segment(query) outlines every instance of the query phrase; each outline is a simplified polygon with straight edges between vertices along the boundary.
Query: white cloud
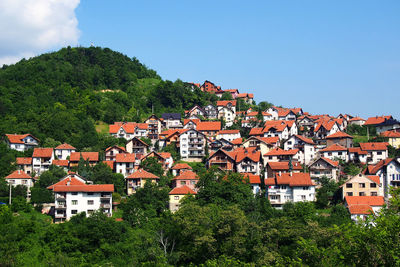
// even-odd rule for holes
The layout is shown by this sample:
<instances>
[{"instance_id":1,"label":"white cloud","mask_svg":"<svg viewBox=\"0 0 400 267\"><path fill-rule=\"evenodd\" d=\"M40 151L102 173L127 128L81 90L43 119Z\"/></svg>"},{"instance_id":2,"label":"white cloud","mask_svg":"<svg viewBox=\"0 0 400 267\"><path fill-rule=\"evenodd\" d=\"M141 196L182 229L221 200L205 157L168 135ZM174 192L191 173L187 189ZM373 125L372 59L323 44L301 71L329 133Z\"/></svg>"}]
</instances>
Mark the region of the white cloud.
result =
<instances>
[{"instance_id":1,"label":"white cloud","mask_svg":"<svg viewBox=\"0 0 400 267\"><path fill-rule=\"evenodd\" d=\"M75 14L75 9L79 4L79 0L0 0L0 65L14 63L24 57L28 58L47 51L51 49L57 49L63 46L78 44L78 40L80 33L78 27L78 21Z\"/></svg>"}]
</instances>

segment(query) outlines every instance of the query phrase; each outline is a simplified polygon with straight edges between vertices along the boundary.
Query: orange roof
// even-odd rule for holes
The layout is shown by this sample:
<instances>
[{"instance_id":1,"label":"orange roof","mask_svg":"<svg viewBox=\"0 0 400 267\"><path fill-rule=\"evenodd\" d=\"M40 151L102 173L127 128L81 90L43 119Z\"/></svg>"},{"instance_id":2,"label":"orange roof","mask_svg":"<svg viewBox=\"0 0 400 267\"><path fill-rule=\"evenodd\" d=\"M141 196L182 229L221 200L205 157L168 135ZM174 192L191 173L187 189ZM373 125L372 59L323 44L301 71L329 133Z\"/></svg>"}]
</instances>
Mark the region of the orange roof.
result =
<instances>
[{"instance_id":1,"label":"orange roof","mask_svg":"<svg viewBox=\"0 0 400 267\"><path fill-rule=\"evenodd\" d=\"M367 175L365 176L374 182L379 185L380 183L380 177L375 175Z\"/></svg>"},{"instance_id":2,"label":"orange roof","mask_svg":"<svg viewBox=\"0 0 400 267\"><path fill-rule=\"evenodd\" d=\"M240 131L241 130L220 130L218 134L238 134Z\"/></svg>"},{"instance_id":3,"label":"orange roof","mask_svg":"<svg viewBox=\"0 0 400 267\"><path fill-rule=\"evenodd\" d=\"M360 146L362 150L367 151L372 151L387 150L387 146L390 145L386 142L372 142L368 143L360 143Z\"/></svg>"},{"instance_id":4,"label":"orange roof","mask_svg":"<svg viewBox=\"0 0 400 267\"><path fill-rule=\"evenodd\" d=\"M85 160L94 161L98 161L99 157L99 153L97 152L72 152L70 156L70 161L79 161L81 156Z\"/></svg>"},{"instance_id":5,"label":"orange roof","mask_svg":"<svg viewBox=\"0 0 400 267\"><path fill-rule=\"evenodd\" d=\"M55 186L68 186L68 182L71 187L71 185L74 186L85 185L85 183L74 177L71 177L69 176L56 183L47 187L47 189L53 190Z\"/></svg>"},{"instance_id":6,"label":"orange roof","mask_svg":"<svg viewBox=\"0 0 400 267\"><path fill-rule=\"evenodd\" d=\"M19 165L31 165L32 163L32 157L17 157L16 159L16 163Z\"/></svg>"},{"instance_id":7,"label":"orange roof","mask_svg":"<svg viewBox=\"0 0 400 267\"><path fill-rule=\"evenodd\" d=\"M5 179L32 179L32 177L25 173L25 172L21 170L17 170L5 177Z\"/></svg>"},{"instance_id":8,"label":"orange roof","mask_svg":"<svg viewBox=\"0 0 400 267\"><path fill-rule=\"evenodd\" d=\"M373 214L373 211L371 206L366 204L358 204L356 205L352 205L348 207L350 213L353 214Z\"/></svg>"},{"instance_id":9,"label":"orange roof","mask_svg":"<svg viewBox=\"0 0 400 267\"><path fill-rule=\"evenodd\" d=\"M346 202L348 206L364 204L372 206L380 206L384 205L384 197L382 196L345 196L345 202Z\"/></svg>"},{"instance_id":10,"label":"orange roof","mask_svg":"<svg viewBox=\"0 0 400 267\"><path fill-rule=\"evenodd\" d=\"M53 154L53 148L34 148L34 149L32 157L35 158L51 158Z\"/></svg>"},{"instance_id":11,"label":"orange roof","mask_svg":"<svg viewBox=\"0 0 400 267\"><path fill-rule=\"evenodd\" d=\"M115 145L110 147L109 147L105 150L106 152L114 148L115 148L121 151L126 152L126 149L124 147Z\"/></svg>"},{"instance_id":12,"label":"orange roof","mask_svg":"<svg viewBox=\"0 0 400 267\"><path fill-rule=\"evenodd\" d=\"M121 154L116 154L115 160L116 162L127 163L134 163L136 160L136 156L133 152L132 154L126 153L119 153Z\"/></svg>"},{"instance_id":13,"label":"orange roof","mask_svg":"<svg viewBox=\"0 0 400 267\"><path fill-rule=\"evenodd\" d=\"M109 125L109 133L114 134L118 132L121 127L123 128L125 132L129 134L133 134L134 133L136 128L143 129L143 130L148 129L148 124L146 123L144 123L128 122L124 123L117 122L112 125Z\"/></svg>"},{"instance_id":14,"label":"orange roof","mask_svg":"<svg viewBox=\"0 0 400 267\"><path fill-rule=\"evenodd\" d=\"M349 138L353 139L354 138L350 135L344 132L339 131L326 137L326 139L344 138Z\"/></svg>"},{"instance_id":15,"label":"orange roof","mask_svg":"<svg viewBox=\"0 0 400 267\"><path fill-rule=\"evenodd\" d=\"M177 170L186 169L190 169L191 171L192 167L191 167L186 163L178 163L172 167L172 170Z\"/></svg>"},{"instance_id":16,"label":"orange roof","mask_svg":"<svg viewBox=\"0 0 400 267\"><path fill-rule=\"evenodd\" d=\"M184 171L179 175L173 178L172 180L197 180L199 179L197 175L197 174L190 170L185 170L187 171Z\"/></svg>"},{"instance_id":17,"label":"orange roof","mask_svg":"<svg viewBox=\"0 0 400 267\"><path fill-rule=\"evenodd\" d=\"M104 184L88 185L85 184L81 185L64 185L54 186L53 189L54 192L114 192L114 185L112 184Z\"/></svg>"},{"instance_id":18,"label":"orange roof","mask_svg":"<svg viewBox=\"0 0 400 267\"><path fill-rule=\"evenodd\" d=\"M10 143L22 144L25 143L21 140L28 136L30 136L38 141L40 140L30 134L25 134L21 135L15 134L6 134L6 136L8 139Z\"/></svg>"},{"instance_id":19,"label":"orange roof","mask_svg":"<svg viewBox=\"0 0 400 267\"><path fill-rule=\"evenodd\" d=\"M231 143L235 145L239 145L242 144L242 138L237 138L231 141Z\"/></svg>"},{"instance_id":20,"label":"orange roof","mask_svg":"<svg viewBox=\"0 0 400 267\"><path fill-rule=\"evenodd\" d=\"M382 123L387 119L391 119L393 117L389 115L390 116L381 116L369 117L367 120L364 125L376 125Z\"/></svg>"},{"instance_id":21,"label":"orange roof","mask_svg":"<svg viewBox=\"0 0 400 267\"><path fill-rule=\"evenodd\" d=\"M251 147L245 148L241 147L236 149L232 152L236 153L236 157L235 161L238 163L242 161L246 158L247 158L253 161L254 162L259 162L261 159L261 152L255 147Z\"/></svg>"},{"instance_id":22,"label":"orange roof","mask_svg":"<svg viewBox=\"0 0 400 267\"><path fill-rule=\"evenodd\" d=\"M351 121L362 121L360 120L365 121L365 119L363 119L360 117L355 117L348 120Z\"/></svg>"},{"instance_id":23,"label":"orange roof","mask_svg":"<svg viewBox=\"0 0 400 267\"><path fill-rule=\"evenodd\" d=\"M250 131L249 135L251 136L252 135L262 135L263 133L263 128L251 128Z\"/></svg>"},{"instance_id":24,"label":"orange roof","mask_svg":"<svg viewBox=\"0 0 400 267\"><path fill-rule=\"evenodd\" d=\"M314 145L312 144L315 144L313 140L300 135L295 135L297 138L306 143Z\"/></svg>"},{"instance_id":25,"label":"orange roof","mask_svg":"<svg viewBox=\"0 0 400 267\"><path fill-rule=\"evenodd\" d=\"M334 125L338 123L337 122L333 120L321 120L323 121L319 122L317 126L315 127L314 132L318 132L318 130L322 127L326 129L327 130L331 130Z\"/></svg>"},{"instance_id":26,"label":"orange roof","mask_svg":"<svg viewBox=\"0 0 400 267\"><path fill-rule=\"evenodd\" d=\"M158 154L165 159L171 158L171 153L167 152L159 152Z\"/></svg>"},{"instance_id":27,"label":"orange roof","mask_svg":"<svg viewBox=\"0 0 400 267\"><path fill-rule=\"evenodd\" d=\"M200 119L184 119L183 123L184 127L187 123L192 122L197 125L200 121Z\"/></svg>"},{"instance_id":28,"label":"orange roof","mask_svg":"<svg viewBox=\"0 0 400 267\"><path fill-rule=\"evenodd\" d=\"M75 150L76 148L66 143L62 144L56 147L55 149L62 150Z\"/></svg>"},{"instance_id":29,"label":"orange roof","mask_svg":"<svg viewBox=\"0 0 400 267\"><path fill-rule=\"evenodd\" d=\"M251 173L243 173L244 178L248 178L249 179L249 183L252 184L260 184L260 175L256 175Z\"/></svg>"},{"instance_id":30,"label":"orange roof","mask_svg":"<svg viewBox=\"0 0 400 267\"><path fill-rule=\"evenodd\" d=\"M53 160L52 163L52 165L60 166L64 167L68 167L69 161L67 160Z\"/></svg>"},{"instance_id":31,"label":"orange roof","mask_svg":"<svg viewBox=\"0 0 400 267\"><path fill-rule=\"evenodd\" d=\"M319 151L324 152L339 151L347 151L347 148L344 147L338 144L334 144L330 146Z\"/></svg>"},{"instance_id":32,"label":"orange roof","mask_svg":"<svg viewBox=\"0 0 400 267\"><path fill-rule=\"evenodd\" d=\"M159 177L151 173L146 171L143 169L139 169L127 177L127 179L159 179Z\"/></svg>"},{"instance_id":33,"label":"orange roof","mask_svg":"<svg viewBox=\"0 0 400 267\"><path fill-rule=\"evenodd\" d=\"M382 133L381 132L381 136L391 138L400 138L400 132L390 131L386 131Z\"/></svg>"},{"instance_id":34,"label":"orange roof","mask_svg":"<svg viewBox=\"0 0 400 267\"><path fill-rule=\"evenodd\" d=\"M177 187L176 187L169 192L169 195L185 195L189 194L196 195L197 193L193 190L188 187L189 186L183 185L185 186Z\"/></svg>"},{"instance_id":35,"label":"orange roof","mask_svg":"<svg viewBox=\"0 0 400 267\"><path fill-rule=\"evenodd\" d=\"M348 148L349 153L356 153L360 155L364 154L365 155L369 153L366 151L361 150L361 148L359 147L350 147L352 148Z\"/></svg>"},{"instance_id":36,"label":"orange roof","mask_svg":"<svg viewBox=\"0 0 400 267\"><path fill-rule=\"evenodd\" d=\"M263 142L267 144L273 145L277 143L279 141L279 137L275 136L276 137L251 137L254 138Z\"/></svg>"},{"instance_id":37,"label":"orange roof","mask_svg":"<svg viewBox=\"0 0 400 267\"><path fill-rule=\"evenodd\" d=\"M231 100L229 101L217 101L217 106L227 106L229 102L230 103L232 104L232 106L236 106L236 100Z\"/></svg>"},{"instance_id":38,"label":"orange roof","mask_svg":"<svg viewBox=\"0 0 400 267\"><path fill-rule=\"evenodd\" d=\"M278 147L271 150L265 154L263 155L266 156L276 156L283 155L292 156L296 155L299 151L299 149L284 150Z\"/></svg>"},{"instance_id":39,"label":"orange roof","mask_svg":"<svg viewBox=\"0 0 400 267\"><path fill-rule=\"evenodd\" d=\"M114 161L110 160L112 161L103 161L103 163L107 165L112 169L114 169Z\"/></svg>"},{"instance_id":40,"label":"orange roof","mask_svg":"<svg viewBox=\"0 0 400 267\"><path fill-rule=\"evenodd\" d=\"M197 125L196 130L199 131L219 131L221 128L221 122L219 121L205 121L203 122L199 122Z\"/></svg>"},{"instance_id":41,"label":"orange roof","mask_svg":"<svg viewBox=\"0 0 400 267\"><path fill-rule=\"evenodd\" d=\"M328 163L333 166L337 166L335 167L339 166L339 162L338 161L334 161L328 158L322 157L320 158L322 159Z\"/></svg>"},{"instance_id":42,"label":"orange roof","mask_svg":"<svg viewBox=\"0 0 400 267\"><path fill-rule=\"evenodd\" d=\"M269 162L267 163L269 167L273 170L289 170L289 162L287 161L283 162ZM301 170L302 168L301 164L299 162L295 161L293 163L292 161L293 170Z\"/></svg>"},{"instance_id":43,"label":"orange roof","mask_svg":"<svg viewBox=\"0 0 400 267\"><path fill-rule=\"evenodd\" d=\"M396 162L398 161L394 160L392 159L394 158L387 158L387 159L379 161L377 164L373 165L369 165L367 169L368 173L371 174L376 174L382 167L386 166L393 161Z\"/></svg>"},{"instance_id":44,"label":"orange roof","mask_svg":"<svg viewBox=\"0 0 400 267\"><path fill-rule=\"evenodd\" d=\"M294 186L311 186L315 185L313 184L311 179L309 173L284 173L280 174L276 174L274 178L269 178L265 179L266 185L288 185L293 187Z\"/></svg>"}]
</instances>

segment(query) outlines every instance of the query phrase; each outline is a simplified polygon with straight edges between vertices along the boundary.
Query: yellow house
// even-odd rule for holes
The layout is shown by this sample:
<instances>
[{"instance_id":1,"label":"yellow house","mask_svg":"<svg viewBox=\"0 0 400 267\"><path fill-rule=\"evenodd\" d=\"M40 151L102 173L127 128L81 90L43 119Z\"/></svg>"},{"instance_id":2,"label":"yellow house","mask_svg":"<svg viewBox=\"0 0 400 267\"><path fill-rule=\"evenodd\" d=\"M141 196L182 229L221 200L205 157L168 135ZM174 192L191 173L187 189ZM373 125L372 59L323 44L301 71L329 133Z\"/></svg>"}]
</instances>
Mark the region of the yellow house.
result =
<instances>
[{"instance_id":1,"label":"yellow house","mask_svg":"<svg viewBox=\"0 0 400 267\"><path fill-rule=\"evenodd\" d=\"M138 188L143 188L145 183L147 182L151 182L156 183L159 181L159 177L142 169L140 169L130 175L126 178L127 186L127 194L130 195L134 193L135 193Z\"/></svg>"},{"instance_id":2,"label":"yellow house","mask_svg":"<svg viewBox=\"0 0 400 267\"><path fill-rule=\"evenodd\" d=\"M260 150L262 155L266 154L267 153L272 149L276 147L279 147L280 144L279 137L260 137L252 136L243 142L243 147L247 148L250 147L256 147Z\"/></svg>"},{"instance_id":3,"label":"yellow house","mask_svg":"<svg viewBox=\"0 0 400 267\"><path fill-rule=\"evenodd\" d=\"M191 194L191 195L195 195L198 194L187 186L185 184L184 186L173 188L169 193L169 209L173 212L177 211L179 209L180 203L180 202L184 196Z\"/></svg>"},{"instance_id":4,"label":"yellow house","mask_svg":"<svg viewBox=\"0 0 400 267\"><path fill-rule=\"evenodd\" d=\"M376 176L359 174L354 176L346 181L342 186L341 184L344 199L347 196L383 196L383 189L380 180L379 176Z\"/></svg>"},{"instance_id":5,"label":"yellow house","mask_svg":"<svg viewBox=\"0 0 400 267\"><path fill-rule=\"evenodd\" d=\"M400 132L390 131L386 131L380 134L382 135L380 136L388 138L388 144L396 148L400 148Z\"/></svg>"}]
</instances>

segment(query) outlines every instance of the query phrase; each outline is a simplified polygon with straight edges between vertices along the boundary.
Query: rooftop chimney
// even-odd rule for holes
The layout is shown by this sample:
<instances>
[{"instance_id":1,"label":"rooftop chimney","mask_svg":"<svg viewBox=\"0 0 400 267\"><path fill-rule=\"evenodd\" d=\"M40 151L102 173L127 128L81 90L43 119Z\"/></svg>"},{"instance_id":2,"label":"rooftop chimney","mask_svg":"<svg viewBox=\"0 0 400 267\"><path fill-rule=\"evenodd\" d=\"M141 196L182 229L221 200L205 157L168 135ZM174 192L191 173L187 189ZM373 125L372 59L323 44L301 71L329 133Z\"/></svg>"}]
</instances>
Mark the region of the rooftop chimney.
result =
<instances>
[{"instance_id":1,"label":"rooftop chimney","mask_svg":"<svg viewBox=\"0 0 400 267\"><path fill-rule=\"evenodd\" d=\"M293 176L293 172L291 170L290 175L291 178Z\"/></svg>"},{"instance_id":2,"label":"rooftop chimney","mask_svg":"<svg viewBox=\"0 0 400 267\"><path fill-rule=\"evenodd\" d=\"M70 186L70 181L67 181L67 186Z\"/></svg>"}]
</instances>

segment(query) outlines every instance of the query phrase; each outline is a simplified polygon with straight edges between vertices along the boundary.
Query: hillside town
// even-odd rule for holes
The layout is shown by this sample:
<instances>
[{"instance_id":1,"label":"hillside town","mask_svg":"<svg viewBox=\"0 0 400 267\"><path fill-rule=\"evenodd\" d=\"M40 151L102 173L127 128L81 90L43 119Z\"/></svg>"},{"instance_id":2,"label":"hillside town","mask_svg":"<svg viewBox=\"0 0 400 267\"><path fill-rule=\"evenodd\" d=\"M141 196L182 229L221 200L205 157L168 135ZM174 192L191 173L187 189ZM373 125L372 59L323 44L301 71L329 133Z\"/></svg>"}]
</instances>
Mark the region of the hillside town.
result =
<instances>
[{"instance_id":1,"label":"hillside town","mask_svg":"<svg viewBox=\"0 0 400 267\"><path fill-rule=\"evenodd\" d=\"M285 108L271 105L264 110L255 109L254 94L242 93L237 89L223 89L208 80L202 84L190 83L193 87L217 96L221 99L205 106L196 105L182 114L174 113L153 114L142 122L115 122L107 127L110 136L126 140L126 146L112 146L101 152L81 151L66 143L53 147L40 147L41 141L29 133L6 134L5 141L10 148L19 151L33 150L32 157L16 157L17 169L4 178L13 187L20 185L27 187L27 200L31 195L31 189L41 178L41 174L49 170L50 166L58 166L69 174L46 188L54 193L54 202L47 205L43 211L52 215L56 223L67 221L74 215L84 212L89 215L100 209L110 218L118 206L118 201L113 200L114 184L95 184L76 169L83 161L91 166L104 162L113 172L124 176L126 196L134 194L147 183L159 183L161 177L142 168L142 163L152 157L162 166L164 175L170 174L169 208L173 213L179 209L181 200L187 195L195 196L201 188L197 185L199 178L192 164L201 164L208 169L213 168L222 173L240 173L256 195L260 194L265 186L265 196L274 208L281 209L285 203L294 202L315 201L323 178L339 183L343 204L348 210L352 220L363 220L370 214L377 214L391 197L391 188L400 186L400 159L390 157L389 147L400 148L400 122L389 115L364 118L347 114L332 115L324 114L311 114L300 108ZM376 131L377 140L355 141L356 137L347 130L354 126ZM358 173L347 174L343 169L350 164L360 167ZM250 106L246 111L238 106L244 104Z\"/></svg>"}]
</instances>

